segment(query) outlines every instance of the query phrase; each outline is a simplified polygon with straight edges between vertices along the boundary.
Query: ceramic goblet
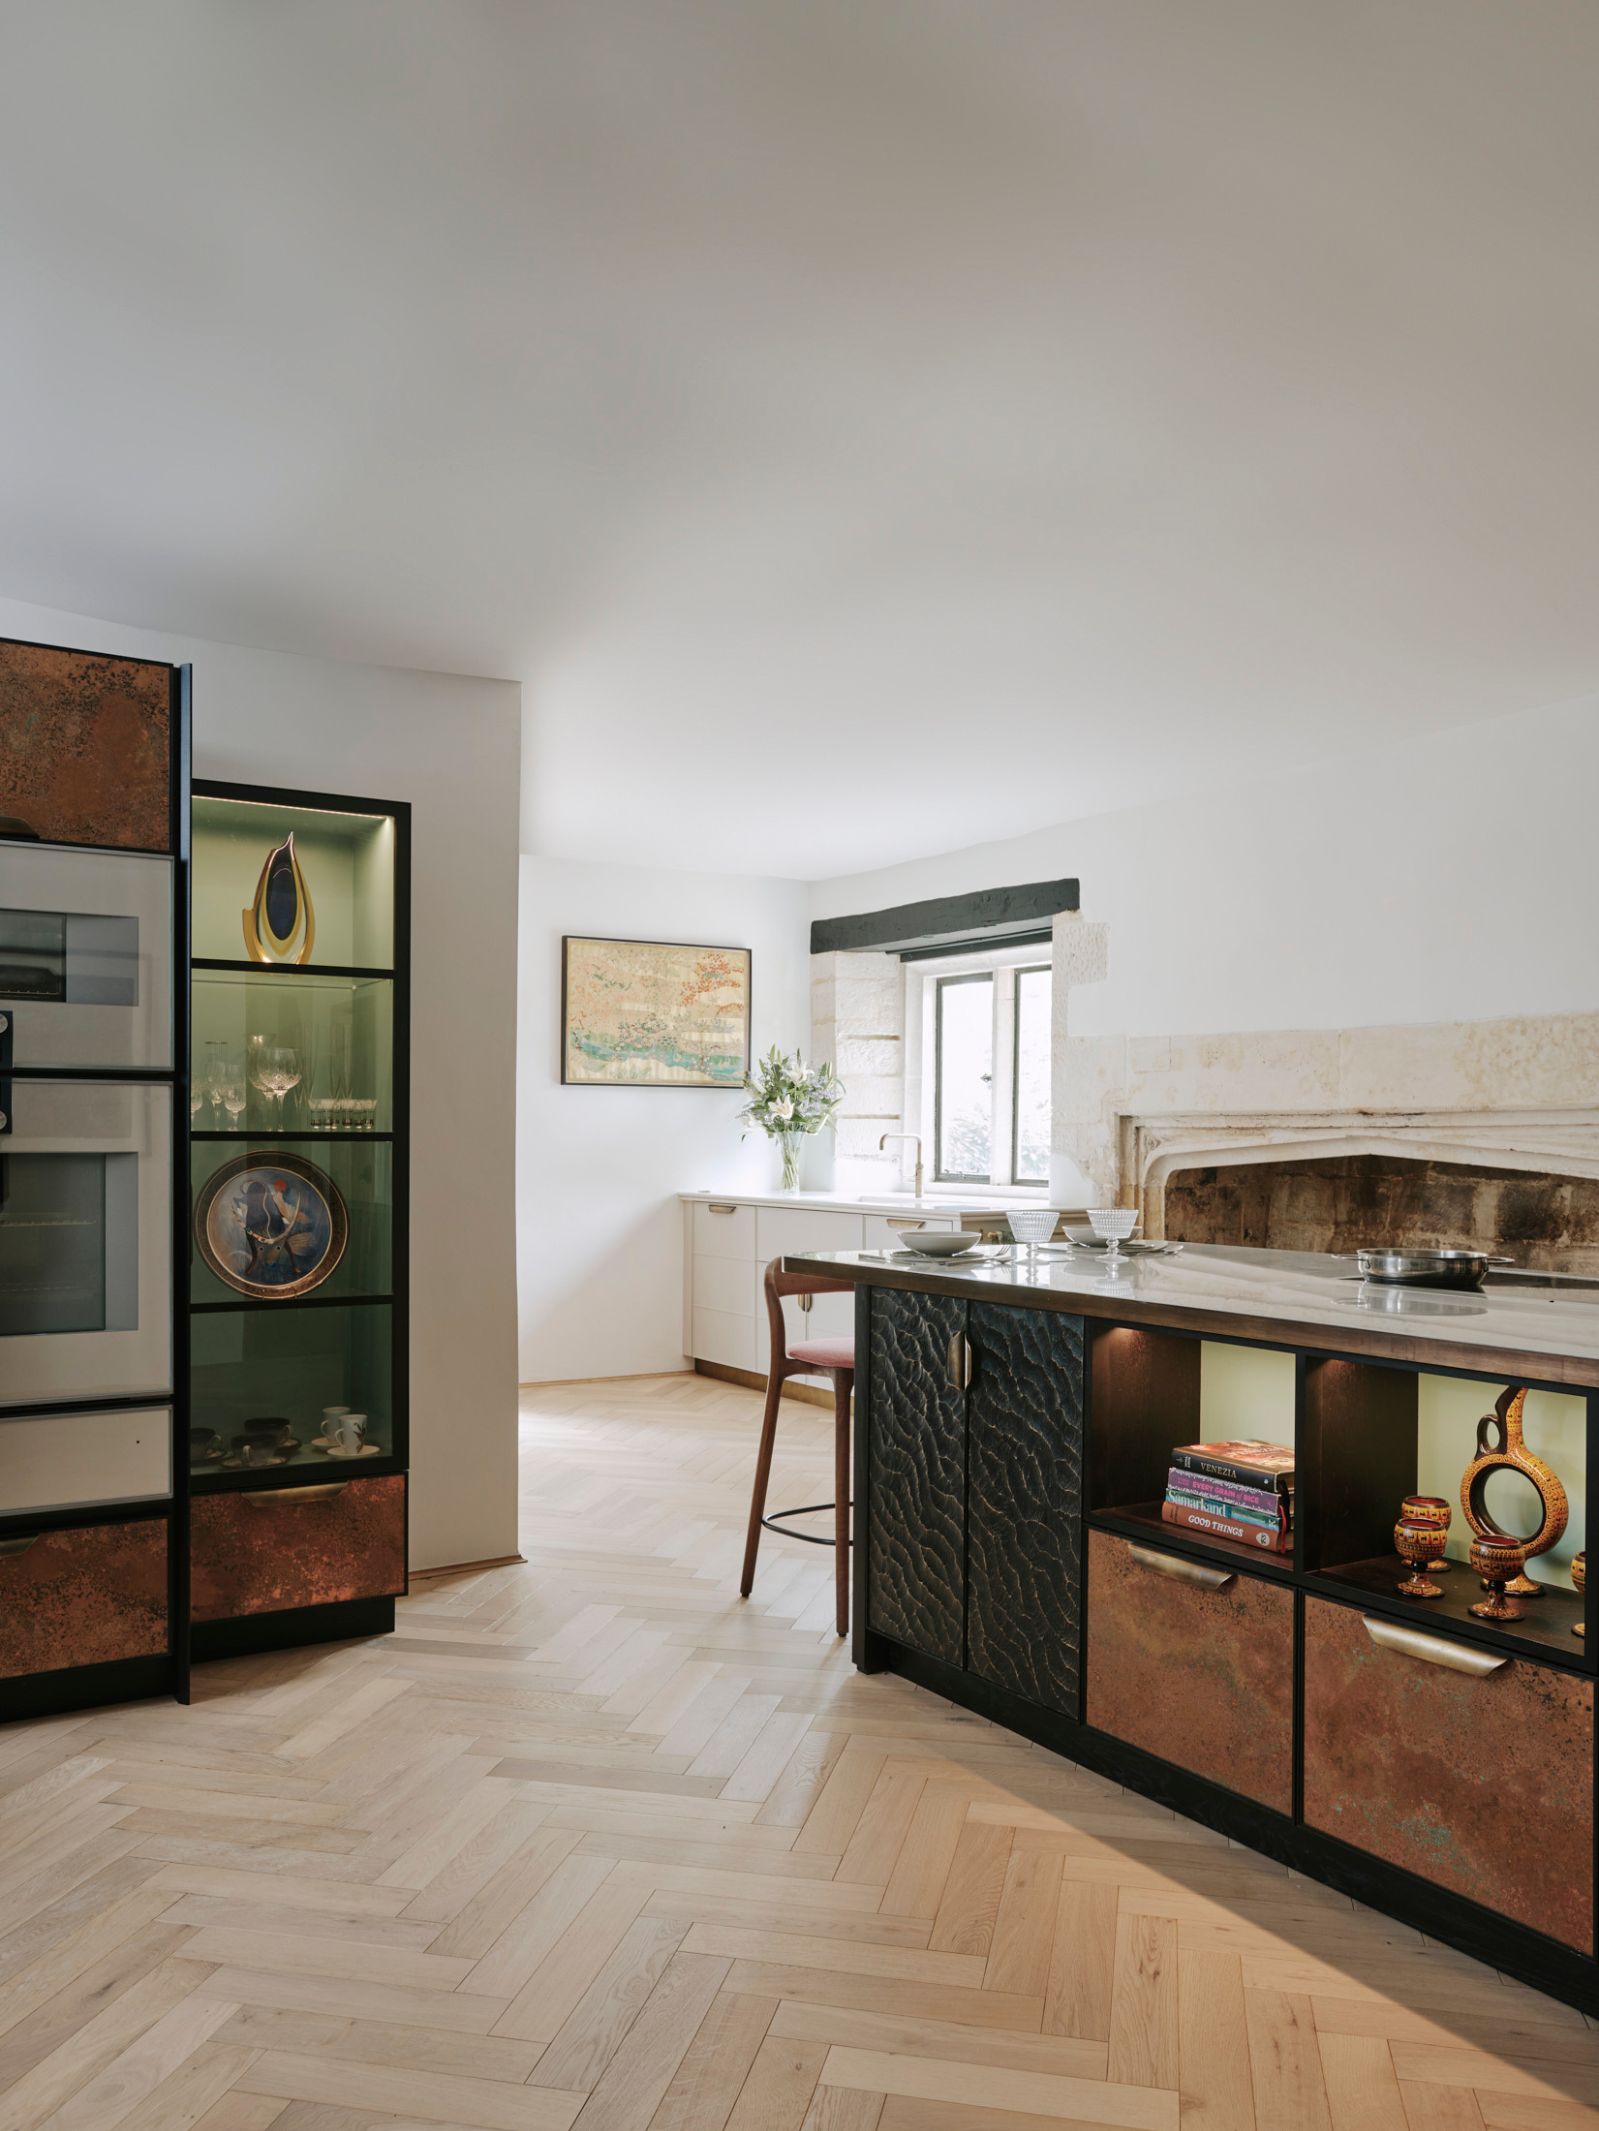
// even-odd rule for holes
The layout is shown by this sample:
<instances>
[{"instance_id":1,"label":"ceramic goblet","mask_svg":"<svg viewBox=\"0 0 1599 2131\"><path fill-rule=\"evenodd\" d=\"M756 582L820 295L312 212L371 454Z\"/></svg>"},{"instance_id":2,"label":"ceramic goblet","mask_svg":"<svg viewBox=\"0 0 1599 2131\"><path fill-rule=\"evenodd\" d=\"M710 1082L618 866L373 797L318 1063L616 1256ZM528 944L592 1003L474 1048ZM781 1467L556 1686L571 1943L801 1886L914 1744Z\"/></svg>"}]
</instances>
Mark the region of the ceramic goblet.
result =
<instances>
[{"instance_id":1,"label":"ceramic goblet","mask_svg":"<svg viewBox=\"0 0 1599 2131\"><path fill-rule=\"evenodd\" d=\"M1574 1588L1581 1597L1585 1591L1585 1551L1575 1554L1570 1569L1571 1580ZM1585 1638L1585 1625L1580 1621L1573 1626L1572 1632L1578 1637Z\"/></svg>"},{"instance_id":2,"label":"ceramic goblet","mask_svg":"<svg viewBox=\"0 0 1599 2131\"><path fill-rule=\"evenodd\" d=\"M1435 1598L1442 1595L1441 1587L1432 1581L1425 1573L1437 1544L1437 1527L1431 1520L1402 1514L1393 1531L1395 1550L1410 1567L1411 1573L1397 1586L1398 1594L1416 1598Z\"/></svg>"},{"instance_id":3,"label":"ceramic goblet","mask_svg":"<svg viewBox=\"0 0 1599 2131\"><path fill-rule=\"evenodd\" d=\"M1472 1616L1496 1622L1511 1622L1523 1618L1522 1608L1506 1597L1506 1586L1522 1569L1526 1558L1524 1545L1512 1539L1479 1536L1473 1539L1470 1551L1471 1566L1480 1576L1488 1593L1487 1598L1469 1607Z\"/></svg>"},{"instance_id":4,"label":"ceramic goblet","mask_svg":"<svg viewBox=\"0 0 1599 2131\"><path fill-rule=\"evenodd\" d=\"M1411 1494L1404 1498L1401 1510L1401 1520L1429 1524L1435 1532L1434 1556L1423 1565L1433 1575L1447 1573L1451 1566L1444 1553L1452 1518L1452 1508L1447 1499L1429 1495Z\"/></svg>"}]
</instances>

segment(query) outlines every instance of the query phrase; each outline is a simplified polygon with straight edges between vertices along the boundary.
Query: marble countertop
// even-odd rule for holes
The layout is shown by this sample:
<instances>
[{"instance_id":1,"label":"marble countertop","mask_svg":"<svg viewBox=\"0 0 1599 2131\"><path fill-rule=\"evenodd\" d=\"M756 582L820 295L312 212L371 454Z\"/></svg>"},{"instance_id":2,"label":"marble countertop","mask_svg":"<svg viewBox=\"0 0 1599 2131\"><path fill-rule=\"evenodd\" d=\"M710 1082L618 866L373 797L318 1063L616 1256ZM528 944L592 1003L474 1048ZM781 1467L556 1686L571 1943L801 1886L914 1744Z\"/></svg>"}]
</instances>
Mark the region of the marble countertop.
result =
<instances>
[{"instance_id":1,"label":"marble countertop","mask_svg":"<svg viewBox=\"0 0 1599 2131\"><path fill-rule=\"evenodd\" d=\"M1558 1276L1496 1275L1480 1293L1384 1287L1360 1281L1349 1259L1314 1254L1189 1245L1171 1254L1134 1256L1112 1274L1098 1255L1054 1249L1031 1266L1011 1247L960 1264L928 1259L908 1251L810 1252L800 1261L867 1281L1082 1311L1087 1316L1227 1331L1229 1319L1258 1321L1238 1328L1238 1336L1270 1338L1279 1327L1284 1342L1352 1353L1378 1353L1426 1363L1431 1348L1439 1366L1481 1367L1518 1369L1543 1381L1599 1387L1599 1283L1563 1282Z\"/></svg>"},{"instance_id":2,"label":"marble countertop","mask_svg":"<svg viewBox=\"0 0 1599 2131\"><path fill-rule=\"evenodd\" d=\"M951 1215L972 1214L1008 1207L1040 1207L1045 1202L1038 1196L1027 1197L1003 1190L964 1196L926 1196L916 1200L910 1193L867 1196L808 1190L786 1191L753 1191L735 1187L724 1190L701 1189L679 1193L680 1200L688 1202L768 1206L868 1214L913 1215Z\"/></svg>"}]
</instances>

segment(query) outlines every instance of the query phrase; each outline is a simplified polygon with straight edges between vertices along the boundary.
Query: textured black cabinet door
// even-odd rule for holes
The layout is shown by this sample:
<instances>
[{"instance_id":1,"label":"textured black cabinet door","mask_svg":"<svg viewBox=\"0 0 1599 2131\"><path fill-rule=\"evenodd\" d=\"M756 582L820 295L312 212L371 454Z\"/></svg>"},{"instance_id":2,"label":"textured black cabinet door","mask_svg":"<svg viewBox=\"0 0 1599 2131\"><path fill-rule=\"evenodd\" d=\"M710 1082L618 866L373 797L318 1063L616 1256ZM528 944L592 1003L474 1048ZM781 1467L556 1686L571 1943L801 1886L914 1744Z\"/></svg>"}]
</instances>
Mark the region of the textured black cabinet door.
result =
<instances>
[{"instance_id":1,"label":"textured black cabinet door","mask_svg":"<svg viewBox=\"0 0 1599 2131\"><path fill-rule=\"evenodd\" d=\"M974 1368L969 1392L967 1503L967 1668L976 1675L1039 1704L1073 1716L1079 1714L1080 1546L1084 1374L1082 1320L1058 1313L974 1303L969 1314Z\"/></svg>"},{"instance_id":2,"label":"textured black cabinet door","mask_svg":"<svg viewBox=\"0 0 1599 2131\"><path fill-rule=\"evenodd\" d=\"M964 1660L965 1399L949 1382L948 1353L951 1340L965 1328L966 1305L954 1299L876 1288L871 1293L869 1395L870 1459L868 1613L871 1629L935 1658L960 1666Z\"/></svg>"}]
</instances>

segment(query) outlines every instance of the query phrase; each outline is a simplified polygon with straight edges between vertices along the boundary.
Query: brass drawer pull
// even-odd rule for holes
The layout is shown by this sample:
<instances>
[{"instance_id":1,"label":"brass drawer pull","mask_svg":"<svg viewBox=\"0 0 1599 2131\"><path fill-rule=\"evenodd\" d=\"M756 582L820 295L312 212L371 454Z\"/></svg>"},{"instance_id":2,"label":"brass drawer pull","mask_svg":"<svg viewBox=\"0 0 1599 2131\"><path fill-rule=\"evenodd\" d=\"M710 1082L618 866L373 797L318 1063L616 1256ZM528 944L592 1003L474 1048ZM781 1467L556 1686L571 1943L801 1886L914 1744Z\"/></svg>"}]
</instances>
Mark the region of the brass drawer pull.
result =
<instances>
[{"instance_id":1,"label":"brass drawer pull","mask_svg":"<svg viewBox=\"0 0 1599 2131\"><path fill-rule=\"evenodd\" d=\"M712 1215L722 1216L733 1215L739 1210L735 1204L709 1204L706 1211Z\"/></svg>"},{"instance_id":2,"label":"brass drawer pull","mask_svg":"<svg viewBox=\"0 0 1599 2131\"><path fill-rule=\"evenodd\" d=\"M239 1497L241 1501L256 1508L287 1500L328 1500L342 1495L352 1483L347 1482L242 1492Z\"/></svg>"},{"instance_id":3,"label":"brass drawer pull","mask_svg":"<svg viewBox=\"0 0 1599 2131\"><path fill-rule=\"evenodd\" d=\"M896 1217L890 1216L885 1218L888 1226L893 1229L920 1231L925 1229L927 1225L925 1221L908 1217Z\"/></svg>"},{"instance_id":4,"label":"brass drawer pull","mask_svg":"<svg viewBox=\"0 0 1599 2131\"><path fill-rule=\"evenodd\" d=\"M1129 1553L1142 1567L1170 1579L1191 1584L1215 1592L1226 1590L1236 1581L1235 1572L1229 1572L1184 1557L1129 1543Z\"/></svg>"},{"instance_id":5,"label":"brass drawer pull","mask_svg":"<svg viewBox=\"0 0 1599 2131\"><path fill-rule=\"evenodd\" d=\"M0 1557L18 1556L26 1552L35 1544L38 1534L32 1534L19 1537L0 1540Z\"/></svg>"},{"instance_id":6,"label":"brass drawer pull","mask_svg":"<svg viewBox=\"0 0 1599 2131\"><path fill-rule=\"evenodd\" d=\"M951 1339L946 1352L947 1381L952 1389L962 1393L970 1388L973 1372L973 1355L971 1345L965 1334L957 1332Z\"/></svg>"},{"instance_id":7,"label":"brass drawer pull","mask_svg":"<svg viewBox=\"0 0 1599 2131\"><path fill-rule=\"evenodd\" d=\"M1507 1658L1467 1644L1448 1641L1404 1624L1363 1616L1364 1625L1369 1636L1379 1646L1448 1669L1479 1677L1492 1673L1508 1662Z\"/></svg>"}]
</instances>

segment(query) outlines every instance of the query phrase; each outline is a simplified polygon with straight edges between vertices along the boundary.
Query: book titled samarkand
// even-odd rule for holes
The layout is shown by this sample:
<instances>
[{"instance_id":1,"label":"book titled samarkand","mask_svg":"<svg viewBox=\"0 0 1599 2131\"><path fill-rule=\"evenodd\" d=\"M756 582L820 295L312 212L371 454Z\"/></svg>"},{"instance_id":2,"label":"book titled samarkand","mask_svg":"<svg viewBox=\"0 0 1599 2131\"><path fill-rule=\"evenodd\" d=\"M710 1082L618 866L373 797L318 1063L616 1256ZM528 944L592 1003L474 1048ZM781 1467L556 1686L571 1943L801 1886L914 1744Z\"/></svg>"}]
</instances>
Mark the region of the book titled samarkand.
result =
<instances>
[{"instance_id":1,"label":"book titled samarkand","mask_svg":"<svg viewBox=\"0 0 1599 2131\"><path fill-rule=\"evenodd\" d=\"M1291 1496L1294 1486L1294 1454L1293 1449L1255 1438L1179 1446L1171 1452L1172 1468L1239 1486Z\"/></svg>"}]
</instances>

